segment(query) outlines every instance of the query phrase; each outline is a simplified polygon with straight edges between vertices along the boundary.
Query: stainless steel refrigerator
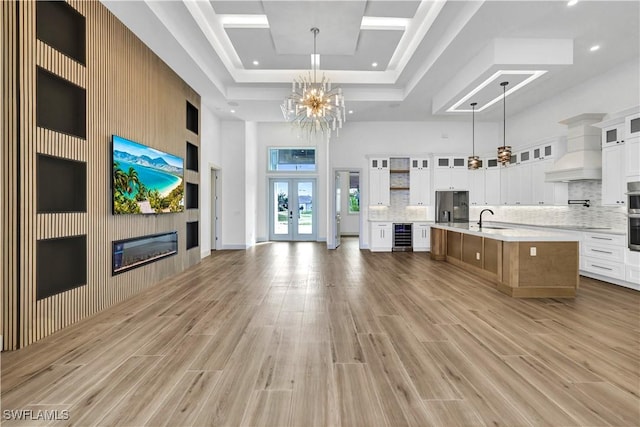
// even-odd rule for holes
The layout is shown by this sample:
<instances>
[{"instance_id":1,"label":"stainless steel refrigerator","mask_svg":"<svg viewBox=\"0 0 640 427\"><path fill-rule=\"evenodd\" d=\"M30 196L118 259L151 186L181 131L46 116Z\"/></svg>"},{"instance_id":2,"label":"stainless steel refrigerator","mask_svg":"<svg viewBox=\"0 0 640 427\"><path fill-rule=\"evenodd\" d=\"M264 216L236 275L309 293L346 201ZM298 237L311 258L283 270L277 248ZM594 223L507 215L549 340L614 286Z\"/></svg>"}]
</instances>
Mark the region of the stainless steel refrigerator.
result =
<instances>
[{"instance_id":1,"label":"stainless steel refrigerator","mask_svg":"<svg viewBox=\"0 0 640 427\"><path fill-rule=\"evenodd\" d=\"M469 222L469 191L436 191L436 199L435 204L436 208L435 217L436 222L442 223L455 222Z\"/></svg>"}]
</instances>

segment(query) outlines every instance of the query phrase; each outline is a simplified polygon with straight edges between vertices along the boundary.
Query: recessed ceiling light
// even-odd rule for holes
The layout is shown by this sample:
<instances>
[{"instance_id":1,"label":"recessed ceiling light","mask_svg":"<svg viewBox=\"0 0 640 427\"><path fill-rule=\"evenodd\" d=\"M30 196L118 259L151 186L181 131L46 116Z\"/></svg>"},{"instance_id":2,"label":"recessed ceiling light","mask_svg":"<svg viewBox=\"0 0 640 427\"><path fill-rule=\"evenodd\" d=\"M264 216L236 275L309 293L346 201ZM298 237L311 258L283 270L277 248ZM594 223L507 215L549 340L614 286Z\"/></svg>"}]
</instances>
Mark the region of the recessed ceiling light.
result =
<instances>
[{"instance_id":1,"label":"recessed ceiling light","mask_svg":"<svg viewBox=\"0 0 640 427\"><path fill-rule=\"evenodd\" d=\"M230 110L231 113L235 113L237 111L233 109Z\"/></svg>"},{"instance_id":2,"label":"recessed ceiling light","mask_svg":"<svg viewBox=\"0 0 640 427\"><path fill-rule=\"evenodd\" d=\"M374 62L370 65L375 68L378 66L378 63L376 62Z\"/></svg>"},{"instance_id":3,"label":"recessed ceiling light","mask_svg":"<svg viewBox=\"0 0 640 427\"><path fill-rule=\"evenodd\" d=\"M573 6L577 4L578 2L578 0L569 0L567 4L567 6Z\"/></svg>"},{"instance_id":4,"label":"recessed ceiling light","mask_svg":"<svg viewBox=\"0 0 640 427\"><path fill-rule=\"evenodd\" d=\"M354 110L348 110L348 114L353 114L354 112Z\"/></svg>"},{"instance_id":5,"label":"recessed ceiling light","mask_svg":"<svg viewBox=\"0 0 640 427\"><path fill-rule=\"evenodd\" d=\"M595 45L591 47L590 50L592 52L596 51L600 49L600 46L599 45Z\"/></svg>"},{"instance_id":6,"label":"recessed ceiling light","mask_svg":"<svg viewBox=\"0 0 640 427\"><path fill-rule=\"evenodd\" d=\"M259 61L257 60L253 60L253 62L252 62L254 66L258 66L259 65Z\"/></svg>"}]
</instances>

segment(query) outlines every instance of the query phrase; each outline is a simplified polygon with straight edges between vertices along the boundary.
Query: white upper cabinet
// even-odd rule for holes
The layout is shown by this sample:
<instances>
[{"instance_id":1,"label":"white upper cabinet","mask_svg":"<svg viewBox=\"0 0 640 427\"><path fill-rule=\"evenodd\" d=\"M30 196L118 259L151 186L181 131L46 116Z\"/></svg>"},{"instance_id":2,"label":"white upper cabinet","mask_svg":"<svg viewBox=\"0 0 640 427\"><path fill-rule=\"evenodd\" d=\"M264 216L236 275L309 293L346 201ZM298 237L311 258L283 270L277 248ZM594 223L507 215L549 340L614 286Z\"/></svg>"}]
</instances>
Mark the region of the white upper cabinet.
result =
<instances>
[{"instance_id":1,"label":"white upper cabinet","mask_svg":"<svg viewBox=\"0 0 640 427\"><path fill-rule=\"evenodd\" d=\"M602 128L602 147L605 148L606 147L624 143L624 123L620 122L620 123L615 124Z\"/></svg>"},{"instance_id":2,"label":"white upper cabinet","mask_svg":"<svg viewBox=\"0 0 640 427\"><path fill-rule=\"evenodd\" d=\"M431 184L431 180L430 159L424 158L410 158L410 177L409 181L410 191L410 205L415 206L425 206L430 204Z\"/></svg>"},{"instance_id":3,"label":"white upper cabinet","mask_svg":"<svg viewBox=\"0 0 640 427\"><path fill-rule=\"evenodd\" d=\"M434 162L434 190L469 190L468 171L465 157L457 156L436 156Z\"/></svg>"},{"instance_id":4,"label":"white upper cabinet","mask_svg":"<svg viewBox=\"0 0 640 427\"><path fill-rule=\"evenodd\" d=\"M626 175L629 181L636 181L640 180L640 112L626 117L625 122L625 128L626 140L625 147L626 169Z\"/></svg>"},{"instance_id":5,"label":"white upper cabinet","mask_svg":"<svg viewBox=\"0 0 640 427\"><path fill-rule=\"evenodd\" d=\"M535 147L530 150L531 154L531 158L534 160L543 160L553 158L555 154L555 148L553 144L549 143Z\"/></svg>"},{"instance_id":6,"label":"white upper cabinet","mask_svg":"<svg viewBox=\"0 0 640 427\"><path fill-rule=\"evenodd\" d=\"M545 172L551 169L553 165L553 160L545 160L538 163L533 164L531 181L532 179L532 205L559 205L566 204L568 199L568 183L560 182L545 182Z\"/></svg>"},{"instance_id":7,"label":"white upper cabinet","mask_svg":"<svg viewBox=\"0 0 640 427\"><path fill-rule=\"evenodd\" d=\"M624 145L614 145L603 148L602 153L602 205L607 206L624 206L626 199L625 193L626 189L625 171L623 166L625 162L624 158L625 154L625 149Z\"/></svg>"},{"instance_id":8,"label":"white upper cabinet","mask_svg":"<svg viewBox=\"0 0 640 427\"><path fill-rule=\"evenodd\" d=\"M500 194L501 196L501 182L500 175L502 170L496 158L490 158L484 160L483 164L485 169L484 175L485 197L485 204L493 206L501 204Z\"/></svg>"},{"instance_id":9,"label":"white upper cabinet","mask_svg":"<svg viewBox=\"0 0 640 427\"><path fill-rule=\"evenodd\" d=\"M371 158L369 161L369 197L370 195L369 205L373 205L386 206L390 205L390 177L389 158Z\"/></svg>"},{"instance_id":10,"label":"white upper cabinet","mask_svg":"<svg viewBox=\"0 0 640 427\"><path fill-rule=\"evenodd\" d=\"M469 192L469 201L470 205L475 206L483 206L487 204L486 201L485 170L484 168L480 168L475 170L468 170Z\"/></svg>"}]
</instances>

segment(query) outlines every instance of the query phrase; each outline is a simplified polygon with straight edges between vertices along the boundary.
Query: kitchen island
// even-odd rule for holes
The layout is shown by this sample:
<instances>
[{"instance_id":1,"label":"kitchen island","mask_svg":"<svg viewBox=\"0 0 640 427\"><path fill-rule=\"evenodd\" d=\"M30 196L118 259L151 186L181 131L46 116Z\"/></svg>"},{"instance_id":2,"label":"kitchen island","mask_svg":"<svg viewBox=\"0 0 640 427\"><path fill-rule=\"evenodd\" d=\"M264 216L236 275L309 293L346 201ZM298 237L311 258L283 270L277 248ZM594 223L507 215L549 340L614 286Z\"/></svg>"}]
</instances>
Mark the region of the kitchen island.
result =
<instances>
[{"instance_id":1,"label":"kitchen island","mask_svg":"<svg viewBox=\"0 0 640 427\"><path fill-rule=\"evenodd\" d=\"M474 224L466 223L436 223L431 226L431 258L435 260L446 261L495 282L498 290L513 297L536 298L560 298L575 297L579 281L579 243L574 236L568 233L527 229L523 228L486 226L481 228Z\"/></svg>"}]
</instances>

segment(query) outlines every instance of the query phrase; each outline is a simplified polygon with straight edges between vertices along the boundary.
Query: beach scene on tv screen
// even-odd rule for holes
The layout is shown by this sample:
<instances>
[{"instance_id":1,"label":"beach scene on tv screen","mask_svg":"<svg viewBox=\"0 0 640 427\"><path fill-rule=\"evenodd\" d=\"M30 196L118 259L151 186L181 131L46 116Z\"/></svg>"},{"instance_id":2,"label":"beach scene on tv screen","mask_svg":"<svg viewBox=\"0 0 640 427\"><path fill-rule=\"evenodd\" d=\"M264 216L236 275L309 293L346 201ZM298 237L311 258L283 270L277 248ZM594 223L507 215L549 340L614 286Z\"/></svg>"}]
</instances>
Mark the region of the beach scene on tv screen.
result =
<instances>
[{"instance_id":1,"label":"beach scene on tv screen","mask_svg":"<svg viewBox=\"0 0 640 427\"><path fill-rule=\"evenodd\" d=\"M178 157L129 140L113 135L113 213L118 214L150 214L176 212L182 212L184 207L183 159Z\"/></svg>"}]
</instances>

